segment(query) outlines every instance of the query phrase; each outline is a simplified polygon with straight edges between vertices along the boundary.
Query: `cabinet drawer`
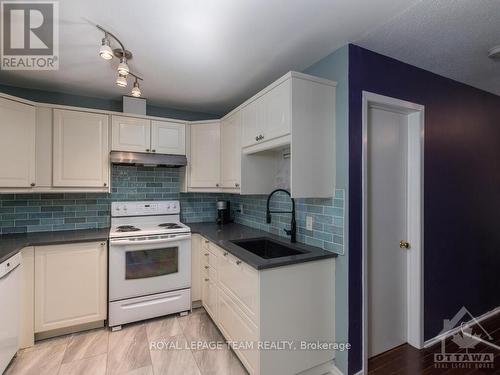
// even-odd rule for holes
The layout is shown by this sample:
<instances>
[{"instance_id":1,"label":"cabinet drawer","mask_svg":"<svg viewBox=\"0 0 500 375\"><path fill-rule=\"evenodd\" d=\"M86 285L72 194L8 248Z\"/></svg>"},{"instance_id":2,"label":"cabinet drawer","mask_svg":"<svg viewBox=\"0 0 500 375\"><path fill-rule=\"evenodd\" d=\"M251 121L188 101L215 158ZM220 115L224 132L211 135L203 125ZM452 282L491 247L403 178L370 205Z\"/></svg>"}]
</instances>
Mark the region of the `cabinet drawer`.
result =
<instances>
[{"instance_id":1,"label":"cabinet drawer","mask_svg":"<svg viewBox=\"0 0 500 375\"><path fill-rule=\"evenodd\" d=\"M259 277L257 271L231 254L227 254L219 257L218 270L218 275L219 285L233 298L235 302L245 313L249 317L258 325L259 319L258 313L259 309Z\"/></svg>"},{"instance_id":2,"label":"cabinet drawer","mask_svg":"<svg viewBox=\"0 0 500 375\"><path fill-rule=\"evenodd\" d=\"M210 251L208 251L208 258L207 256L208 261L208 265L216 270L217 268L217 256L214 252Z\"/></svg>"},{"instance_id":3,"label":"cabinet drawer","mask_svg":"<svg viewBox=\"0 0 500 375\"><path fill-rule=\"evenodd\" d=\"M219 289L218 302L218 307L219 327L226 337L226 339L240 343L243 347L248 341L253 343L253 349L247 349L235 348L235 352L241 360L247 369L251 374L256 374L258 370L259 358L259 353L257 348L258 334L258 327L250 320L246 316L236 305L231 297L224 292L223 290Z\"/></svg>"}]
</instances>

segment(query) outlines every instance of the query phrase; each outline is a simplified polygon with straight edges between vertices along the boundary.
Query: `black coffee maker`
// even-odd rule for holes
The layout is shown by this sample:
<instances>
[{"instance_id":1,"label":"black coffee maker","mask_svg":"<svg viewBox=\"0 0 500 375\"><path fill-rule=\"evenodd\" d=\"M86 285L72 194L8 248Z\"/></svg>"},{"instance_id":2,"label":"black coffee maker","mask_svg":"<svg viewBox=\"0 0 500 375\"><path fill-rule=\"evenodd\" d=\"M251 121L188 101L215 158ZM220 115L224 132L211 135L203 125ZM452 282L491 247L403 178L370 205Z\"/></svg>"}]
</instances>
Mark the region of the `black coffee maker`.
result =
<instances>
[{"instance_id":1,"label":"black coffee maker","mask_svg":"<svg viewBox=\"0 0 500 375\"><path fill-rule=\"evenodd\" d=\"M232 222L230 212L230 201L220 200L216 202L217 216L216 223L220 225L222 224L226 224Z\"/></svg>"}]
</instances>

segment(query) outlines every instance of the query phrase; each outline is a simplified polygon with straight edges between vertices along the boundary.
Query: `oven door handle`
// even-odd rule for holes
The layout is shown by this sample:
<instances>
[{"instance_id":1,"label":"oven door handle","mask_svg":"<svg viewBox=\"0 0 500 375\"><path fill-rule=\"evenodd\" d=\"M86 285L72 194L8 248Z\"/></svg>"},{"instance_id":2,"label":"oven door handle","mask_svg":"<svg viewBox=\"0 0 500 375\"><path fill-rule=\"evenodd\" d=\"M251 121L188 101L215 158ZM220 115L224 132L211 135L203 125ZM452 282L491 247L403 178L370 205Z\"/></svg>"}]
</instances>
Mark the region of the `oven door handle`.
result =
<instances>
[{"instance_id":1,"label":"oven door handle","mask_svg":"<svg viewBox=\"0 0 500 375\"><path fill-rule=\"evenodd\" d=\"M110 239L110 245L139 245L150 244L167 243L181 240L190 239L192 235L178 235L176 236L170 236L167 238L149 239L139 240L135 240L131 238L119 239Z\"/></svg>"}]
</instances>

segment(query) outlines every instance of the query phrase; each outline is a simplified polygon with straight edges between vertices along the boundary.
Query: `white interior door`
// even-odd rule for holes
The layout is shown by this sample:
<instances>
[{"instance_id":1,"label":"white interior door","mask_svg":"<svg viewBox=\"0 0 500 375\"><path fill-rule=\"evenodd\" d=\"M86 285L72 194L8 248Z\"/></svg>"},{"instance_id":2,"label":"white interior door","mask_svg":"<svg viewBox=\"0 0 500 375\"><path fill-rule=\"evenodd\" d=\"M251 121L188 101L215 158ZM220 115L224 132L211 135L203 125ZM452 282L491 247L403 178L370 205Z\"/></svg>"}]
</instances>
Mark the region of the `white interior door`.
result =
<instances>
[{"instance_id":1,"label":"white interior door","mask_svg":"<svg viewBox=\"0 0 500 375\"><path fill-rule=\"evenodd\" d=\"M370 107L368 111L367 176L367 227L368 327L368 356L372 357L407 342L407 249L400 249L399 242L407 239L407 160L408 130L408 115L385 109Z\"/></svg>"}]
</instances>

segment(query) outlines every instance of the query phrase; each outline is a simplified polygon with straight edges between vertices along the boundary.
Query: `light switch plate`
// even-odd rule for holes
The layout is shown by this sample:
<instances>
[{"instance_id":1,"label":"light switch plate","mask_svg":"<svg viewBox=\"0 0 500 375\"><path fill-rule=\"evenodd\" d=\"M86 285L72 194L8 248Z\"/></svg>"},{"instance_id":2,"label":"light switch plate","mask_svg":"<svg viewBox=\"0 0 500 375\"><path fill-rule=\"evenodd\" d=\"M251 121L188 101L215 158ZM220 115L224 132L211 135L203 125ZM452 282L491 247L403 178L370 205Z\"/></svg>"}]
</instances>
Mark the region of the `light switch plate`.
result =
<instances>
[{"instance_id":1,"label":"light switch plate","mask_svg":"<svg viewBox=\"0 0 500 375\"><path fill-rule=\"evenodd\" d=\"M312 230L313 228L313 217L309 216L307 216L306 219L306 230Z\"/></svg>"}]
</instances>

